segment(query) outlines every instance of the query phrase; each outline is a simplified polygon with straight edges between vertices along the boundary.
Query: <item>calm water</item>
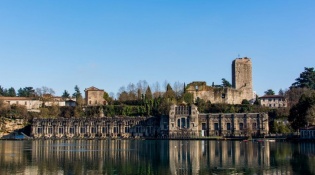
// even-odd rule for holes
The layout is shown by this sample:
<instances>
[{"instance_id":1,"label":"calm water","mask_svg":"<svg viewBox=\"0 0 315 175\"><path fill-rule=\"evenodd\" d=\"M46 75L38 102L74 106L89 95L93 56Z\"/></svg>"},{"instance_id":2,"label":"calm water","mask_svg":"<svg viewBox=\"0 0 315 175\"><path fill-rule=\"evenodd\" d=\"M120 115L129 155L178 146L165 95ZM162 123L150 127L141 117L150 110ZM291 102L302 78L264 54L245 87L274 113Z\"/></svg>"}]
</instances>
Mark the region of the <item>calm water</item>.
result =
<instances>
[{"instance_id":1,"label":"calm water","mask_svg":"<svg viewBox=\"0 0 315 175\"><path fill-rule=\"evenodd\" d=\"M315 143L266 142L215 141L160 141L138 140L57 140L13 141L2 141L0 143L0 174L26 174L92 174L143 174L147 175L154 174L160 174L164 175L173 174L283 174L315 174Z\"/></svg>"}]
</instances>

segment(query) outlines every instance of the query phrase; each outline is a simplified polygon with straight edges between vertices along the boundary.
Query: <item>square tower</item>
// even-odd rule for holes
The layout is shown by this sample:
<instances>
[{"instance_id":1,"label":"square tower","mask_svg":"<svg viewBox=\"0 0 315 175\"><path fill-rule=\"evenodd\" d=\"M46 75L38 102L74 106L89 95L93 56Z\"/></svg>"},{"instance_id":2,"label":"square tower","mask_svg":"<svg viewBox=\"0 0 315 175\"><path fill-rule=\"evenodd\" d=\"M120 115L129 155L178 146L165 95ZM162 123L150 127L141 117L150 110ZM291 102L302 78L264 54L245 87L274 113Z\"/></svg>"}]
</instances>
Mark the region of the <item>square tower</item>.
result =
<instances>
[{"instance_id":1,"label":"square tower","mask_svg":"<svg viewBox=\"0 0 315 175\"><path fill-rule=\"evenodd\" d=\"M239 58L235 59L232 63L232 87L242 92L241 97L242 99L246 99L249 100L253 99L252 74L252 63L250 58L245 57L243 58Z\"/></svg>"}]
</instances>

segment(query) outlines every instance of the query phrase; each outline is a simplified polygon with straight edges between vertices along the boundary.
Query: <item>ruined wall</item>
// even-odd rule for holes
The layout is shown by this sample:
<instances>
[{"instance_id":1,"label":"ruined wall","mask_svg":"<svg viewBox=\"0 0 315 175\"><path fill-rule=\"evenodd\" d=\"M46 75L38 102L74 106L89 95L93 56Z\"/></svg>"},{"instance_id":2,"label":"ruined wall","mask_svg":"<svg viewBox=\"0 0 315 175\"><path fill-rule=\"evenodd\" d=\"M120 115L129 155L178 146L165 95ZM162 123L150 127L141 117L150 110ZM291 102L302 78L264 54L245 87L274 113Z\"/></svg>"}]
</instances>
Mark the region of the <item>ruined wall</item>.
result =
<instances>
[{"instance_id":1,"label":"ruined wall","mask_svg":"<svg viewBox=\"0 0 315 175\"><path fill-rule=\"evenodd\" d=\"M208 86L205 82L201 81L197 82L193 82L187 85L186 92L193 94L195 101L198 97L212 103L218 103L237 104L241 104L243 99L251 100L253 99L252 74L252 64L250 58L244 57L246 58L241 58L235 59L232 63L232 87L216 87Z\"/></svg>"},{"instance_id":2,"label":"ruined wall","mask_svg":"<svg viewBox=\"0 0 315 175\"><path fill-rule=\"evenodd\" d=\"M188 84L186 90L186 92L193 94L195 100L199 97L200 99L204 99L205 101L209 101L212 103L217 103L236 104L241 104L242 100L247 98L243 95L246 93L242 90L237 90L232 88L216 87L207 86L205 83L199 86L194 84L196 83L195 82L191 82L193 83ZM248 99L249 100L252 98Z\"/></svg>"}]
</instances>

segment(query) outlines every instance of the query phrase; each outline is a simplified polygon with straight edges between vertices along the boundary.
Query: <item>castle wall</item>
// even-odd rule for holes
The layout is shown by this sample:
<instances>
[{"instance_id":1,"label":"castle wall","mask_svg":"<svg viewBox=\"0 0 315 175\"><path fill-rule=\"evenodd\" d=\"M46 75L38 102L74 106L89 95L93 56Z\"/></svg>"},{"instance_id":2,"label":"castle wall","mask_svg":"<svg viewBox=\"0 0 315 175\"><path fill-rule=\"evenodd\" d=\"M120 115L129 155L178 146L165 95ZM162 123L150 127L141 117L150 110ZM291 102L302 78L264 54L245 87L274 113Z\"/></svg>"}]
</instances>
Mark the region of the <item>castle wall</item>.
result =
<instances>
[{"instance_id":1,"label":"castle wall","mask_svg":"<svg viewBox=\"0 0 315 175\"><path fill-rule=\"evenodd\" d=\"M253 99L252 74L252 64L250 58L244 57L246 58L241 58L235 59L232 63L232 87L217 87L207 86L206 82L193 82L187 85L186 92L193 94L195 100L198 98L202 99L206 101L210 101L212 103L240 104L245 99L249 101Z\"/></svg>"}]
</instances>

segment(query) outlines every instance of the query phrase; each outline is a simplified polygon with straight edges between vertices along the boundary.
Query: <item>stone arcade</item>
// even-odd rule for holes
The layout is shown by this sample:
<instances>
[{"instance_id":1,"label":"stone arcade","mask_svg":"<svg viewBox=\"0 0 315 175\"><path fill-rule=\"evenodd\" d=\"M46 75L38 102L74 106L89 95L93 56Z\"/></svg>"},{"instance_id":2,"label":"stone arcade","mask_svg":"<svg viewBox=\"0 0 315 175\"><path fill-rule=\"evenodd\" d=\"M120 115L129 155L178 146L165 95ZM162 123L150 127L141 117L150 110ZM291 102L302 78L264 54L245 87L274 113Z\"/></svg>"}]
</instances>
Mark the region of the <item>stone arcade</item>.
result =
<instances>
[{"instance_id":1,"label":"stone arcade","mask_svg":"<svg viewBox=\"0 0 315 175\"><path fill-rule=\"evenodd\" d=\"M199 138L211 136L223 136L227 137L240 136L261 136L269 133L268 122L268 115L264 113L199 113L195 105L186 106L188 105L172 105L168 116L156 117L110 117L88 118L69 118L47 119L34 119L32 126L32 136L35 138L116 138L185 138Z\"/></svg>"}]
</instances>

